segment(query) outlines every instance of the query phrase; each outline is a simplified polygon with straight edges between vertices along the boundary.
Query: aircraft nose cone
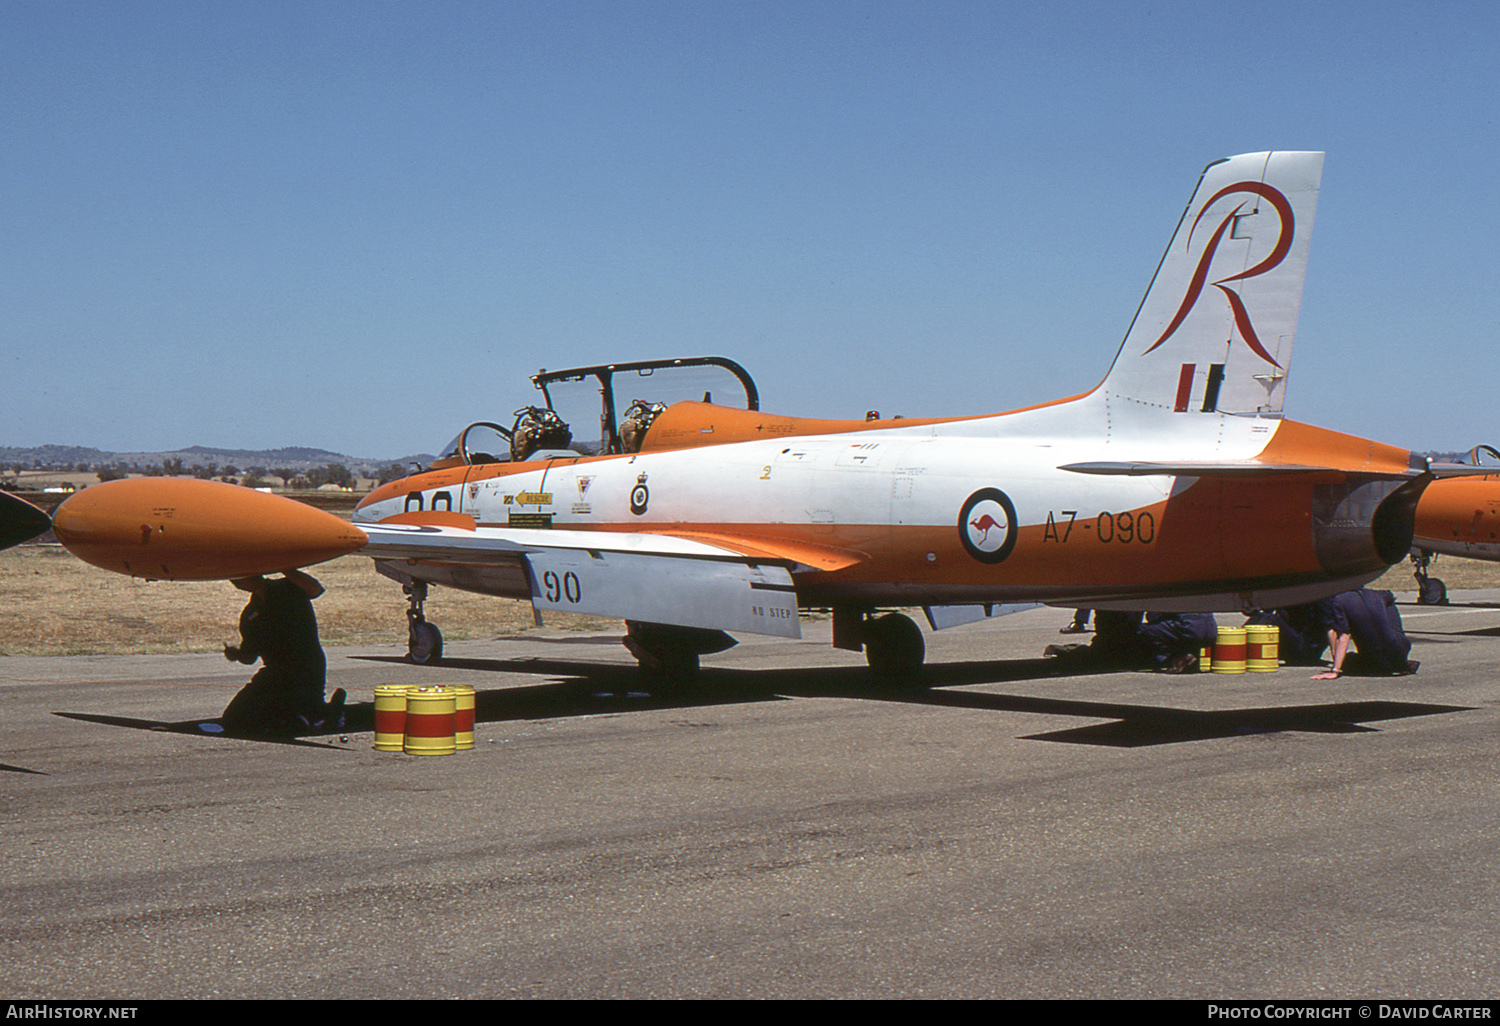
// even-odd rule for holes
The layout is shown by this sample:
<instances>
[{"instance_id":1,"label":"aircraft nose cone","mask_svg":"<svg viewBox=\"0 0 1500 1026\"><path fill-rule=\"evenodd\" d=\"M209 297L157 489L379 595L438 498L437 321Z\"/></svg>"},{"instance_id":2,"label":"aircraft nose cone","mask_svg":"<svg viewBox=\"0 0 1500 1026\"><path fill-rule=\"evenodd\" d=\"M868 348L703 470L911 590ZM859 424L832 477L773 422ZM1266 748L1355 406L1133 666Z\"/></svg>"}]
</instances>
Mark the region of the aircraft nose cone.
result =
<instances>
[{"instance_id":1,"label":"aircraft nose cone","mask_svg":"<svg viewBox=\"0 0 1500 1026\"><path fill-rule=\"evenodd\" d=\"M25 501L5 492L0 492L0 549L8 548L44 533L51 525L51 521L45 512Z\"/></svg>"},{"instance_id":2,"label":"aircraft nose cone","mask_svg":"<svg viewBox=\"0 0 1500 1026\"><path fill-rule=\"evenodd\" d=\"M339 517L293 500L221 482L170 478L136 478L102 483L75 494L57 508L52 523L60 543L80 559L113 572L154 579L197 580L232 579L308 566L357 550L368 540L364 533Z\"/></svg>"}]
</instances>

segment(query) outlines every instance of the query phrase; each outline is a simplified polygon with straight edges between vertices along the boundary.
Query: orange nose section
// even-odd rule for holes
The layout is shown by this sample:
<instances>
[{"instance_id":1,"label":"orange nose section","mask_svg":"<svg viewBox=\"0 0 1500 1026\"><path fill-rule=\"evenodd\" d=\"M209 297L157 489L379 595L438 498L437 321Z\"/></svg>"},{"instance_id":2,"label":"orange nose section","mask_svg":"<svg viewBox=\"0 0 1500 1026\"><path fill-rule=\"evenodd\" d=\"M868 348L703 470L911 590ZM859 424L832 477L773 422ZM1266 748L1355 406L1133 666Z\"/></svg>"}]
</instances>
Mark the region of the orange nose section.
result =
<instances>
[{"instance_id":1,"label":"orange nose section","mask_svg":"<svg viewBox=\"0 0 1500 1026\"><path fill-rule=\"evenodd\" d=\"M1416 537L1430 539L1493 542L1500 520L1500 480L1488 477L1460 477L1435 481L1422 494L1416 512Z\"/></svg>"},{"instance_id":2,"label":"orange nose section","mask_svg":"<svg viewBox=\"0 0 1500 1026\"><path fill-rule=\"evenodd\" d=\"M337 516L289 499L229 484L195 479L141 478L107 482L87 488L64 501L53 514L53 529L60 542L78 558L109 571L152 579L183 580L230 579L282 571L315 564L360 549L368 540L362 531Z\"/></svg>"}]
</instances>

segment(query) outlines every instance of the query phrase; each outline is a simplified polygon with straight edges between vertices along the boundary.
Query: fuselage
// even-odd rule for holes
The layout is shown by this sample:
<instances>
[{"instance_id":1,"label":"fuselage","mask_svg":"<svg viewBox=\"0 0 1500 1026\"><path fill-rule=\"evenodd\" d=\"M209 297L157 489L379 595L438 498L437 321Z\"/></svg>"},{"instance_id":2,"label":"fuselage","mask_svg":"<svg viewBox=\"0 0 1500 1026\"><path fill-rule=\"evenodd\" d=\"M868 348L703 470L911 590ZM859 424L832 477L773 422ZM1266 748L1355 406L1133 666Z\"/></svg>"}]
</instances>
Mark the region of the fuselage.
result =
<instances>
[{"instance_id":1,"label":"fuselage","mask_svg":"<svg viewBox=\"0 0 1500 1026\"><path fill-rule=\"evenodd\" d=\"M1108 453L1088 424L1108 415L1099 402L1084 398L992 417L802 435L603 457L562 455L534 462L464 465L421 473L378 489L356 510L356 522L433 509L465 514L481 526L542 527L733 538L775 554L781 545L823 549L844 558L802 561L793 572L801 605L940 604L1029 600L1100 604L1132 600L1157 605L1242 607L1258 591L1325 585L1332 578L1373 577L1388 564L1372 545L1354 553L1319 527L1348 495L1367 485L1354 474L1328 471L1263 478L1097 475L1062 469ZM1350 450L1358 451L1372 474L1406 471L1407 452L1272 418L1223 417L1220 432L1185 431L1115 453L1121 458L1229 459L1269 458L1289 463L1348 464ZM403 572L476 590L515 593L515 581L453 580L438 569L403 567ZM1396 487L1384 480L1376 503Z\"/></svg>"}]
</instances>

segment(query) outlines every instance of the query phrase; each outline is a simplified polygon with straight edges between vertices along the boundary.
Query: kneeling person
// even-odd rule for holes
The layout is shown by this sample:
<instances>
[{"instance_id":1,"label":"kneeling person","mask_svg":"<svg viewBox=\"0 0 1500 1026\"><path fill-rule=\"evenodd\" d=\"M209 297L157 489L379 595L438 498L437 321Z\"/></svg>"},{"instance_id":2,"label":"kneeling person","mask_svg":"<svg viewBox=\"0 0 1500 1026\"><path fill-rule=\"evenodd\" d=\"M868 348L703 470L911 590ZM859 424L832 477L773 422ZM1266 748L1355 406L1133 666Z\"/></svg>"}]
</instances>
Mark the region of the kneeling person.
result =
<instances>
[{"instance_id":1,"label":"kneeling person","mask_svg":"<svg viewBox=\"0 0 1500 1026\"><path fill-rule=\"evenodd\" d=\"M259 576L234 580L234 586L252 595L240 618L241 644L224 648L225 658L248 665L260 660L263 666L226 707L220 720L230 731L295 733L303 730L341 729L345 691L338 689L329 703L324 700L326 661L320 644L312 600L324 592L322 585L309 575L293 569L274 581Z\"/></svg>"}]
</instances>

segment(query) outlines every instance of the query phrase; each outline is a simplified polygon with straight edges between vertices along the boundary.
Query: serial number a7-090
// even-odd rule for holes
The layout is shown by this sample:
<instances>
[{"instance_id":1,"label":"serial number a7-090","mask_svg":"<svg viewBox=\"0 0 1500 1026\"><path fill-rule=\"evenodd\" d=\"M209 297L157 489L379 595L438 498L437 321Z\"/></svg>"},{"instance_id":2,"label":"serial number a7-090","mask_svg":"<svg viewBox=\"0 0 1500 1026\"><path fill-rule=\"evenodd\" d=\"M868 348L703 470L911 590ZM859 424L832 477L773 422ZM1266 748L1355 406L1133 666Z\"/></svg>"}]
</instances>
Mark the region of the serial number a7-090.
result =
<instances>
[{"instance_id":1,"label":"serial number a7-090","mask_svg":"<svg viewBox=\"0 0 1500 1026\"><path fill-rule=\"evenodd\" d=\"M1110 513L1101 512L1096 516L1080 520L1077 510L1049 511L1044 531L1043 542L1065 543L1092 537L1103 543L1135 544L1152 544L1156 537L1156 518L1150 511Z\"/></svg>"}]
</instances>

